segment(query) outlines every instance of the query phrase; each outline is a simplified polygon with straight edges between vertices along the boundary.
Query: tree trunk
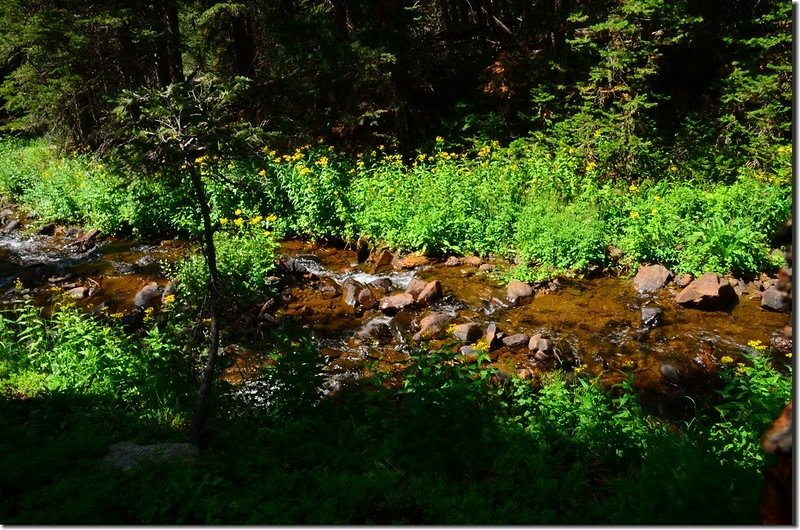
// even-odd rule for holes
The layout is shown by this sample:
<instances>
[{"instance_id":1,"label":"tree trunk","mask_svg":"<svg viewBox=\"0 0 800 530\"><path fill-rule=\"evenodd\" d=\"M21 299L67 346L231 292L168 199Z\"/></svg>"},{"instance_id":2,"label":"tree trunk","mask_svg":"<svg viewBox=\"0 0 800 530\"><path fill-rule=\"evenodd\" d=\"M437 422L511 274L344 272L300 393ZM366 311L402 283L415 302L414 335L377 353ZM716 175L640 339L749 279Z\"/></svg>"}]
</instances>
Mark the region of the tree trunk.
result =
<instances>
[{"instance_id":1,"label":"tree trunk","mask_svg":"<svg viewBox=\"0 0 800 530\"><path fill-rule=\"evenodd\" d=\"M157 37L157 69L160 87L165 87L174 82L180 82L184 80L181 50L178 10L177 0L166 0L162 6L159 14L161 34Z\"/></svg>"},{"instance_id":2,"label":"tree trunk","mask_svg":"<svg viewBox=\"0 0 800 530\"><path fill-rule=\"evenodd\" d=\"M203 222L202 246L210 277L209 290L211 326L208 356L190 428L189 439L190 443L198 445L202 438L208 413L209 403L219 345L219 322L217 310L220 298L219 287L219 278L216 261L216 253L214 244L209 205L207 201L203 183L200 174L190 166L190 176L202 214Z\"/></svg>"}]
</instances>

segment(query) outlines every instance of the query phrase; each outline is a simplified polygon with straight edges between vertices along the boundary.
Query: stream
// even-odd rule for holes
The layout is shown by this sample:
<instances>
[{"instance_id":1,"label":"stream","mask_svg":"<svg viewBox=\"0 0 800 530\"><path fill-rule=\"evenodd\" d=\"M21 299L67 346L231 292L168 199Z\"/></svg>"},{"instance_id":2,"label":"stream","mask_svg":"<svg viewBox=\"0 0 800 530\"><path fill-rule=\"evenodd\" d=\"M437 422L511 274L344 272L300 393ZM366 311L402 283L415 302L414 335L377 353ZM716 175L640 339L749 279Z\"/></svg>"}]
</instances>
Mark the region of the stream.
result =
<instances>
[{"instance_id":1,"label":"stream","mask_svg":"<svg viewBox=\"0 0 800 530\"><path fill-rule=\"evenodd\" d=\"M784 330L791 325L791 313L762 310L758 289L748 283L736 302L723 310L704 310L677 305L674 298L681 289L672 281L652 294L639 294L630 278L563 279L538 286L533 296L514 303L508 301L506 287L497 274L509 265L501 260L425 259L404 263L399 259L376 268L376 252L367 261L354 250L291 240L281 242L280 252L295 274L283 272L285 287L280 296L268 303L267 325L288 318L309 330L321 354L326 392L331 393L378 370L389 374L390 385L409 364L411 352L421 344L413 337L425 317L436 313L446 325L427 343L428 348L450 347L456 359L475 359L469 348L458 350L466 341L454 341L452 325L476 323L482 338L492 323L501 337L488 353L497 372L533 379L556 367L598 376L606 386L620 383L633 374L636 388L659 399L701 392L712 381L724 356L740 362L743 353L752 351L753 341L778 347L781 355L792 349ZM88 311L131 314L137 311L132 302L142 287L152 282L163 288L168 282L159 263L183 256L189 245L180 241L142 241L118 239L57 226L43 234L28 234L18 229L0 230L0 293L6 302L14 298L17 277L36 302L44 306L55 291L68 292ZM259 377L266 358L260 351L223 343L227 363L221 378L248 397L260 402ZM413 283L439 281L442 292L427 305L416 304L390 315L377 306L383 298L403 292ZM365 303L354 302L347 285L369 290ZM529 347L533 335L546 341L539 354Z\"/></svg>"}]
</instances>

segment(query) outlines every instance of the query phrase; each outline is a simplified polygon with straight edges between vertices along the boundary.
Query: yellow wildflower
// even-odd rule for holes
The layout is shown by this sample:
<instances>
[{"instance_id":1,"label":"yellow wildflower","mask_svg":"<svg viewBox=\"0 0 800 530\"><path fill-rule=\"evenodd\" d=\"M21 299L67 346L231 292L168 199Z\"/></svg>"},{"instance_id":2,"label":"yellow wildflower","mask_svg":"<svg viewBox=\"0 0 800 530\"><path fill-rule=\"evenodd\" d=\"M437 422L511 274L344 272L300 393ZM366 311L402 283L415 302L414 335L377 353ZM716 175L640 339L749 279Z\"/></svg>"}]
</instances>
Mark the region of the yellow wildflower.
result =
<instances>
[{"instance_id":1,"label":"yellow wildflower","mask_svg":"<svg viewBox=\"0 0 800 530\"><path fill-rule=\"evenodd\" d=\"M748 346L749 346L757 351L761 352L767 349L766 345L763 345L760 340L752 340L748 342Z\"/></svg>"},{"instance_id":2,"label":"yellow wildflower","mask_svg":"<svg viewBox=\"0 0 800 530\"><path fill-rule=\"evenodd\" d=\"M117 312L112 314L109 316L115 319L119 319L123 317L123 313L121 312Z\"/></svg>"},{"instance_id":3,"label":"yellow wildflower","mask_svg":"<svg viewBox=\"0 0 800 530\"><path fill-rule=\"evenodd\" d=\"M253 225L260 223L263 219L263 217L259 215L250 219L250 224Z\"/></svg>"},{"instance_id":4,"label":"yellow wildflower","mask_svg":"<svg viewBox=\"0 0 800 530\"><path fill-rule=\"evenodd\" d=\"M574 368L574 373L579 374L585 371L586 369L585 365L581 365Z\"/></svg>"},{"instance_id":5,"label":"yellow wildflower","mask_svg":"<svg viewBox=\"0 0 800 530\"><path fill-rule=\"evenodd\" d=\"M261 169L258 173L258 175L263 177L267 174L266 173L265 169Z\"/></svg>"},{"instance_id":6,"label":"yellow wildflower","mask_svg":"<svg viewBox=\"0 0 800 530\"><path fill-rule=\"evenodd\" d=\"M196 164L200 165L204 165L208 157L206 155L202 155L204 156L197 157L194 162Z\"/></svg>"},{"instance_id":7,"label":"yellow wildflower","mask_svg":"<svg viewBox=\"0 0 800 530\"><path fill-rule=\"evenodd\" d=\"M747 373L747 367L743 364L745 363L737 363L736 374L738 375L742 375L746 373Z\"/></svg>"},{"instance_id":8,"label":"yellow wildflower","mask_svg":"<svg viewBox=\"0 0 800 530\"><path fill-rule=\"evenodd\" d=\"M654 208L652 209L651 210L651 215L655 216L656 215L658 214L658 209Z\"/></svg>"},{"instance_id":9,"label":"yellow wildflower","mask_svg":"<svg viewBox=\"0 0 800 530\"><path fill-rule=\"evenodd\" d=\"M597 137L601 135L601 131L600 129L596 129L594 132L594 136Z\"/></svg>"},{"instance_id":10,"label":"yellow wildflower","mask_svg":"<svg viewBox=\"0 0 800 530\"><path fill-rule=\"evenodd\" d=\"M176 298L174 294L169 294L164 297L164 301L162 302L166 305L173 304Z\"/></svg>"},{"instance_id":11,"label":"yellow wildflower","mask_svg":"<svg viewBox=\"0 0 800 530\"><path fill-rule=\"evenodd\" d=\"M725 355L720 359L723 364L730 364L734 362L734 360L732 357Z\"/></svg>"},{"instance_id":12,"label":"yellow wildflower","mask_svg":"<svg viewBox=\"0 0 800 530\"><path fill-rule=\"evenodd\" d=\"M444 138L440 136L436 136L435 141L437 143L442 143L444 142Z\"/></svg>"},{"instance_id":13,"label":"yellow wildflower","mask_svg":"<svg viewBox=\"0 0 800 530\"><path fill-rule=\"evenodd\" d=\"M658 202L662 199L661 198L659 195L655 195L654 198L655 201Z\"/></svg>"},{"instance_id":14,"label":"yellow wildflower","mask_svg":"<svg viewBox=\"0 0 800 530\"><path fill-rule=\"evenodd\" d=\"M238 225L237 226L237 227L241 227L242 226L244 222L242 218L238 218L234 220L234 224Z\"/></svg>"},{"instance_id":15,"label":"yellow wildflower","mask_svg":"<svg viewBox=\"0 0 800 530\"><path fill-rule=\"evenodd\" d=\"M241 209L237 209L234 213L236 214L234 215L240 216L242 214L242 210Z\"/></svg>"},{"instance_id":16,"label":"yellow wildflower","mask_svg":"<svg viewBox=\"0 0 800 530\"><path fill-rule=\"evenodd\" d=\"M328 157L324 156L322 157L316 161L316 165L317 165L321 167L327 167L329 162L329 161Z\"/></svg>"},{"instance_id":17,"label":"yellow wildflower","mask_svg":"<svg viewBox=\"0 0 800 530\"><path fill-rule=\"evenodd\" d=\"M639 189L639 187L635 184L631 184L629 187L629 191L632 193L634 193L638 191Z\"/></svg>"},{"instance_id":18,"label":"yellow wildflower","mask_svg":"<svg viewBox=\"0 0 800 530\"><path fill-rule=\"evenodd\" d=\"M266 220L271 223L276 221L277 219L277 215L274 214L274 213L267 216Z\"/></svg>"},{"instance_id":19,"label":"yellow wildflower","mask_svg":"<svg viewBox=\"0 0 800 530\"><path fill-rule=\"evenodd\" d=\"M631 211L630 213L630 217L634 219L640 218L639 217L639 212L637 211Z\"/></svg>"},{"instance_id":20,"label":"yellow wildflower","mask_svg":"<svg viewBox=\"0 0 800 530\"><path fill-rule=\"evenodd\" d=\"M669 171L675 173L673 172L677 172L678 168L676 167L678 166L672 165L669 167Z\"/></svg>"},{"instance_id":21,"label":"yellow wildflower","mask_svg":"<svg viewBox=\"0 0 800 530\"><path fill-rule=\"evenodd\" d=\"M224 218L220 218L220 224L224 226L225 225L228 223L228 219L223 217Z\"/></svg>"},{"instance_id":22,"label":"yellow wildflower","mask_svg":"<svg viewBox=\"0 0 800 530\"><path fill-rule=\"evenodd\" d=\"M597 165L594 161L590 161L586 166L586 171L588 172L594 170L597 166Z\"/></svg>"}]
</instances>

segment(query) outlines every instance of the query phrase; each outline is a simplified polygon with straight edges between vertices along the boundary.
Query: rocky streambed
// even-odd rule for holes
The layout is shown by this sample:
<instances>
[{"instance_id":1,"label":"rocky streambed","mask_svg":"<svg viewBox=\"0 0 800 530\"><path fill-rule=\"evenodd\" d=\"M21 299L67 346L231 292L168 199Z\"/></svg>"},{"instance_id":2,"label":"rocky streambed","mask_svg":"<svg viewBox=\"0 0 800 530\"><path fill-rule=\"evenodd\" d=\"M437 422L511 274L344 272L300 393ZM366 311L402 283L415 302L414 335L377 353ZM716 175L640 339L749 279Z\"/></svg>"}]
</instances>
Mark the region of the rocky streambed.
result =
<instances>
[{"instance_id":1,"label":"rocky streambed","mask_svg":"<svg viewBox=\"0 0 800 530\"><path fill-rule=\"evenodd\" d=\"M560 279L538 284L501 281L499 272L508 266L507 262L455 257L434 260L417 254L397 255L386 250L348 249L292 240L283 242L277 270L285 289L239 323L240 335L290 320L309 330L321 354L327 390L333 392L376 371L396 376L410 363L413 349L449 348L455 362L472 362L487 356L499 377L515 374L532 380L555 368L593 374L610 386L632 376L635 386L659 399L699 392L709 386L721 364L739 361L743 353L761 350L759 345L770 345L781 355L791 351L789 305L784 292L787 278L762 276L748 281L709 274L699 278L675 275L658 265L641 268L635 278ZM89 311L106 311L134 323L147 307L159 308L169 283L159 264L181 256L189 246L183 242L117 240L92 231L49 226L34 234L23 230L30 220L9 210L0 217L0 290L7 301L16 296L16 280L43 305L54 292L66 293ZM251 397L260 393L258 382L265 357L249 340L250 348L228 343L223 351L228 363L221 377Z\"/></svg>"}]
</instances>

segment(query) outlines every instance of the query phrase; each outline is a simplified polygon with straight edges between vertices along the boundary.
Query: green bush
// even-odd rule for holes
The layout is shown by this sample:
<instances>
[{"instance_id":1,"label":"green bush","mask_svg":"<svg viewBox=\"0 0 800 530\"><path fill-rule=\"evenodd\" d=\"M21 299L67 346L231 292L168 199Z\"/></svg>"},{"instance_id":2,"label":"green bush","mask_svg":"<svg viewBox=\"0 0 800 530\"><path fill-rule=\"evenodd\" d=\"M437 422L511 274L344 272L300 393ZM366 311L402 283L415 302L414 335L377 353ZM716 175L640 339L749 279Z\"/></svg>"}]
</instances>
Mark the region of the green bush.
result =
<instances>
[{"instance_id":1,"label":"green bush","mask_svg":"<svg viewBox=\"0 0 800 530\"><path fill-rule=\"evenodd\" d=\"M23 299L15 309L0 311L0 394L32 397L53 393L90 395L124 401L129 407L152 414L164 409L170 409L169 415L181 415L185 412L172 408L186 389L190 374L180 355L185 349L176 342L173 329L164 333L154 326L143 336L132 336L124 332L111 316L109 322L87 315L67 302L58 306L49 317L43 316L43 311L35 307L29 299Z\"/></svg>"},{"instance_id":2,"label":"green bush","mask_svg":"<svg viewBox=\"0 0 800 530\"><path fill-rule=\"evenodd\" d=\"M222 295L227 302L235 305L252 303L258 301L267 293L269 288L268 275L274 266L277 244L270 228L277 219L273 216L265 219L259 215L248 219L241 217L242 211L237 209L235 218L229 219L224 217L220 219L221 228L214 235L218 269L220 277ZM204 303L207 297L209 281L209 274L204 257L196 252L173 265L169 265L171 276L177 279L178 291L182 297L197 303Z\"/></svg>"}]
</instances>

